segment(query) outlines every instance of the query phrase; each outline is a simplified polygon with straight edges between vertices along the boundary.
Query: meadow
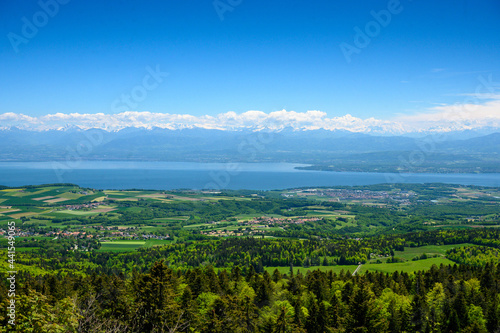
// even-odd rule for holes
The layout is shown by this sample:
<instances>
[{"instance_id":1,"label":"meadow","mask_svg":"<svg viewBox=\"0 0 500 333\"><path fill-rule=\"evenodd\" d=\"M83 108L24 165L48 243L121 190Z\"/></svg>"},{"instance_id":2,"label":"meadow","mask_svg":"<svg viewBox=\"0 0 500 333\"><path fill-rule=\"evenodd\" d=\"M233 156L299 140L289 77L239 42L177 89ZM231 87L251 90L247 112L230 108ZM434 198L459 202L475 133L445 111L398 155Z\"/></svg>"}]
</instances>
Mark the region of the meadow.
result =
<instances>
[{"instance_id":1,"label":"meadow","mask_svg":"<svg viewBox=\"0 0 500 333\"><path fill-rule=\"evenodd\" d=\"M319 188L315 195L301 196L302 190L271 191L267 192L229 191L219 193L195 191L107 190L95 190L68 184L53 185L0 189L0 228L5 228L8 221L15 220L19 229L18 248L20 252L39 251L48 247L65 251L88 251L93 249L99 252L132 253L141 249L201 240L220 240L238 237L259 239L304 241L310 239L338 240L347 238L372 237L386 233L436 230L437 220L442 228L456 228L460 230L471 224L497 226L494 222L500 215L494 203L483 199L494 198L495 191L472 188L445 186L448 196L442 196L438 205L433 197L428 204L401 205L389 198L383 202L379 200L346 200L341 203L339 198L329 198ZM456 246L467 246L471 243L442 245L406 246L404 251L394 251L394 257L403 262L388 262L387 252L382 256L372 256L359 270L358 275L368 271L391 272L397 271L411 272L428 269L433 265L452 264L445 256L447 250ZM310 263L305 267L300 263L296 268L302 270L341 270L353 272L358 265L317 266ZM420 190L427 195L429 189L415 184L414 200L418 200ZM269 265L264 269L286 272L290 267ZM381 187L385 192L397 196L401 190ZM381 186L365 187L364 193L375 193ZM331 263L339 257L322 255ZM412 260L424 254L428 257L423 259ZM353 257L350 262L356 263L361 260ZM456 204L463 213L457 215ZM0 241L0 247L5 247L5 241ZM405 185L406 190L412 185Z\"/></svg>"}]
</instances>

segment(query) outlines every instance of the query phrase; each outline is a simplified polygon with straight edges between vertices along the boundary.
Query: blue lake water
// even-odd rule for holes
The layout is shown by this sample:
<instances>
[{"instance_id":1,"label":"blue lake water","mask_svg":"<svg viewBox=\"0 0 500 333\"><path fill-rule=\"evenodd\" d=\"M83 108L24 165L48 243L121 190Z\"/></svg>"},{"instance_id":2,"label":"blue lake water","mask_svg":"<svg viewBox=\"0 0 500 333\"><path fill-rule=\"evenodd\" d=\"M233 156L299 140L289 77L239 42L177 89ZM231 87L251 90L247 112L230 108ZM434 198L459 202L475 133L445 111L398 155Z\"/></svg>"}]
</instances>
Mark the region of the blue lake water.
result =
<instances>
[{"instance_id":1,"label":"blue lake water","mask_svg":"<svg viewBox=\"0 0 500 333\"><path fill-rule=\"evenodd\" d=\"M83 161L70 164L65 162L0 162L0 185L15 186L55 183L72 183L85 187L100 189L156 189L160 190L177 189L240 189L263 190L303 187L345 185L364 185L384 183L443 183L486 186L500 186L500 174L412 174L320 171L298 170L294 168L302 164L282 163L205 163L183 162L125 162Z\"/></svg>"}]
</instances>

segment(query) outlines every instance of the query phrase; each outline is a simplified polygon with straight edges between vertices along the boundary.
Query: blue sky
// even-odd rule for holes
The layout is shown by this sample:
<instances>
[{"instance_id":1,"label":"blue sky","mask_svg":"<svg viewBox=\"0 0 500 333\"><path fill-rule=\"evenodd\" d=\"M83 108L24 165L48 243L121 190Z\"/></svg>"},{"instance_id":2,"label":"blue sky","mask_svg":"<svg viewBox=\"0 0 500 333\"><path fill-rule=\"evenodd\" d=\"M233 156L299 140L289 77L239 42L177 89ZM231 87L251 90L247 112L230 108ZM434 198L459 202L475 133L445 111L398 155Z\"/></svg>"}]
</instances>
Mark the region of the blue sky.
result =
<instances>
[{"instance_id":1,"label":"blue sky","mask_svg":"<svg viewBox=\"0 0 500 333\"><path fill-rule=\"evenodd\" d=\"M366 25L375 20L371 13L389 9L395 1L294 1L222 0L218 1L232 9L222 13L217 11L212 0L126 1L73 1L60 5L53 17L38 13L43 10L37 1L3 1L0 5L0 114L12 112L36 117L56 113L96 113L113 114L124 110L174 114L213 115L234 111L239 114L253 109L267 113L282 109L300 111L319 110L334 118L348 114L362 118L391 119L399 115L409 115L430 109L438 105L460 103L466 94L473 94L480 83L479 78L491 76L495 82L500 82L500 1L447 1L401 0L388 24L371 33L370 42L347 60L339 46L344 43L354 46L355 26L365 33ZM158 82L147 79L148 89L144 90L144 80L150 69L169 73ZM120 100L122 95L130 94L135 90L136 96L145 91L147 95L132 101L134 107L126 107ZM30 24L39 19L36 35L25 37L22 30L27 20Z\"/></svg>"}]
</instances>

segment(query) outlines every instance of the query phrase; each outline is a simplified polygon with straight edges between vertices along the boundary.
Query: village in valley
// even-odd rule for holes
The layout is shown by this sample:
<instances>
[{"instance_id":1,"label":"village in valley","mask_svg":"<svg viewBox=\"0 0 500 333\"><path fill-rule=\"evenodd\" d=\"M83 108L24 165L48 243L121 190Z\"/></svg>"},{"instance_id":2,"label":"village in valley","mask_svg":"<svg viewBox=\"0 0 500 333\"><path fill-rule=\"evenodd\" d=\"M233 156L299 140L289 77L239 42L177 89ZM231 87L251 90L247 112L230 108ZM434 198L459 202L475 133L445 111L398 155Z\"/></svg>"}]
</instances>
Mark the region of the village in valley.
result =
<instances>
[{"instance_id":1,"label":"village in valley","mask_svg":"<svg viewBox=\"0 0 500 333\"><path fill-rule=\"evenodd\" d=\"M250 193L234 191L158 191L82 189L73 185L46 186L21 188L7 188L0 191L0 235L4 235L7 229L3 226L10 220L17 220L18 231L17 236L25 245L35 248L41 239L45 245L63 242L83 251L88 249L117 250L167 244L183 239L197 239L201 237L281 237L292 234L299 235L319 229L318 237L329 237L329 233L348 233L378 230L394 222L381 220L375 216L388 209L400 211L421 205L433 205L466 202L472 200L497 200L498 193L487 189L445 186L439 195L427 197L418 185L401 188L390 186L383 188L379 186L359 188L312 188ZM444 221L432 218L422 219L417 228L432 228L452 223L486 225L495 221L496 215L465 215L463 220ZM383 213L380 218L385 219Z\"/></svg>"}]
</instances>

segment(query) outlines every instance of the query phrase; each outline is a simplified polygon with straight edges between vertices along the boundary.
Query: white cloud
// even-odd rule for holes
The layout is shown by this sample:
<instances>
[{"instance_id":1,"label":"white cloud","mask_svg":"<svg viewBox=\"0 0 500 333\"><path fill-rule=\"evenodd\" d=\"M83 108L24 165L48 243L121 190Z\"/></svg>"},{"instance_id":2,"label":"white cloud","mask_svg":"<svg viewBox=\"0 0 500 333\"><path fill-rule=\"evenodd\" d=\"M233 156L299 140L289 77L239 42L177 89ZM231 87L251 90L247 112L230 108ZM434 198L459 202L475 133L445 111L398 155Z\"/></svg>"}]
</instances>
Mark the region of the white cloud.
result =
<instances>
[{"instance_id":1,"label":"white cloud","mask_svg":"<svg viewBox=\"0 0 500 333\"><path fill-rule=\"evenodd\" d=\"M61 113L49 114L37 117L33 117L22 114L10 113L0 114L0 128L16 127L34 130L60 129L70 127L78 127L83 129L96 128L108 130L119 130L127 127L148 128L158 127L167 129L198 128L229 130L251 129L256 130L268 129L279 130L287 127L297 130L314 130L318 129L333 130L344 130L363 133L386 134L397 134L426 131L447 131L465 129L478 129L484 127L495 127L500 129L500 99L498 95L488 94L479 95L475 94L473 98L466 98L463 103L450 105L442 104L412 115L402 115L390 120L371 118L362 119L349 114L329 118L326 112L315 110L303 112L281 110L268 113L252 110L238 114L232 111L213 116L209 115L195 116L187 114L176 114L129 111L116 114L90 113Z\"/></svg>"},{"instance_id":2,"label":"white cloud","mask_svg":"<svg viewBox=\"0 0 500 333\"><path fill-rule=\"evenodd\" d=\"M0 121L3 122L25 122L32 123L36 122L36 118L31 117L26 115L9 112L9 113L0 114Z\"/></svg>"},{"instance_id":3,"label":"white cloud","mask_svg":"<svg viewBox=\"0 0 500 333\"><path fill-rule=\"evenodd\" d=\"M447 130L466 129L476 129L484 127L493 127L500 128L500 98L482 103L474 103L475 101L445 105L436 106L425 112L418 113L413 115L407 115L398 117L397 121L410 124L414 127L430 130L435 129Z\"/></svg>"}]
</instances>

